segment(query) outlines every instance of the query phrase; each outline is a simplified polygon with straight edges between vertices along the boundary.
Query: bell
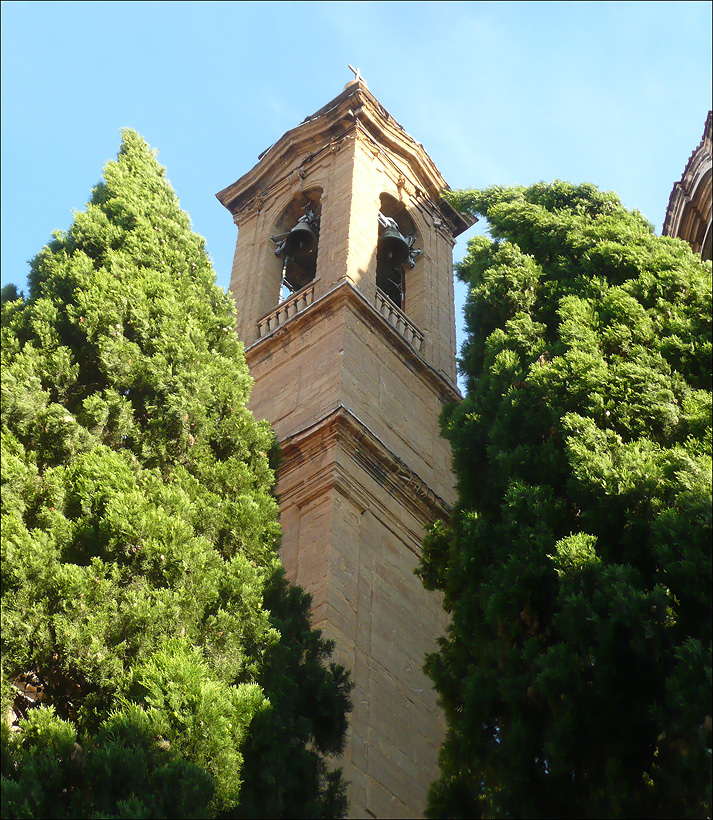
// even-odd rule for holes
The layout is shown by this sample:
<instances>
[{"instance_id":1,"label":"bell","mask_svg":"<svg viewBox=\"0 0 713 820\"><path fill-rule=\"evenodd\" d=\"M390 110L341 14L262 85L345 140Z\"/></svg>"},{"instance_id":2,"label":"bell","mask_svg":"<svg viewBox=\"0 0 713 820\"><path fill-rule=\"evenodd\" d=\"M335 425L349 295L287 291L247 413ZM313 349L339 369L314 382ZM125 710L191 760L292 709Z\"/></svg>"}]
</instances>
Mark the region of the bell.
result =
<instances>
[{"instance_id":1,"label":"bell","mask_svg":"<svg viewBox=\"0 0 713 820\"><path fill-rule=\"evenodd\" d=\"M300 221L291 230L285 242L284 250L286 255L299 261L308 259L314 255L317 249L319 235L317 229L307 221Z\"/></svg>"},{"instance_id":2,"label":"bell","mask_svg":"<svg viewBox=\"0 0 713 820\"><path fill-rule=\"evenodd\" d=\"M399 267L406 263L409 257L409 246L403 235L396 228L388 227L383 231L378 243L380 253L386 261L395 267Z\"/></svg>"}]
</instances>

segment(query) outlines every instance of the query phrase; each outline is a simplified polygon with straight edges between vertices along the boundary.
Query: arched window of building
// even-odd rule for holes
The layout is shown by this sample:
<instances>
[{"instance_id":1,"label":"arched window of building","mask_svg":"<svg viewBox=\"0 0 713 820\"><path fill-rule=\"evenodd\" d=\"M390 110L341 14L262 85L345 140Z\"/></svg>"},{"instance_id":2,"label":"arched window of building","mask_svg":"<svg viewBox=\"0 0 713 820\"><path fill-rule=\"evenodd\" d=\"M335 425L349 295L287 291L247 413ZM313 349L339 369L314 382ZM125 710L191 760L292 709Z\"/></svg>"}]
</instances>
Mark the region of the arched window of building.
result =
<instances>
[{"instance_id":1,"label":"arched window of building","mask_svg":"<svg viewBox=\"0 0 713 820\"><path fill-rule=\"evenodd\" d=\"M377 288L401 310L406 311L407 301L407 271L414 267L415 260L421 252L415 248L417 233L415 225L403 204L388 194L382 194L380 198L380 210L378 216L378 241L377 248L376 281Z\"/></svg>"},{"instance_id":2,"label":"arched window of building","mask_svg":"<svg viewBox=\"0 0 713 820\"><path fill-rule=\"evenodd\" d=\"M316 275L321 209L321 188L301 193L292 200L275 224L275 233L270 236L276 246L274 254L282 260L278 303L282 302L312 282Z\"/></svg>"},{"instance_id":3,"label":"arched window of building","mask_svg":"<svg viewBox=\"0 0 713 820\"><path fill-rule=\"evenodd\" d=\"M671 193L662 231L663 235L683 239L689 243L693 251L700 254L705 261L713 257L712 228L713 148L713 127L709 110L701 141L690 157L680 180L675 184Z\"/></svg>"}]
</instances>

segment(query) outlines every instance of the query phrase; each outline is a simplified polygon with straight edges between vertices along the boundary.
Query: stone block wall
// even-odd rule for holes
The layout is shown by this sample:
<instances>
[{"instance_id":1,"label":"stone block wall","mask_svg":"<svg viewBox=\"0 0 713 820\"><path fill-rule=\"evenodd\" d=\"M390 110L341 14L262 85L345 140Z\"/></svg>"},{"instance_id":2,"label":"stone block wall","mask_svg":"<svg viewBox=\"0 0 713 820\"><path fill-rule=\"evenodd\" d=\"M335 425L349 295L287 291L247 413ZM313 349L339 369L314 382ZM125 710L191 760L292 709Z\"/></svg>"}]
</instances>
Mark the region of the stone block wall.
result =
<instances>
[{"instance_id":1,"label":"stone block wall","mask_svg":"<svg viewBox=\"0 0 713 820\"><path fill-rule=\"evenodd\" d=\"M349 282L344 282L269 336L252 345L246 353L255 381L250 407L257 416L270 418L283 447L284 462L277 485L283 531L282 557L289 577L313 594L313 623L335 642L337 659L351 670L355 686L348 744L343 763L349 782L352 817L418 817L424 811L427 788L437 775L437 752L445 732L434 690L422 670L425 653L435 650L437 637L445 632L446 620L438 595L425 591L414 573L426 524L446 513L453 496L447 443L438 437L438 413L446 395L436 388L444 383Z\"/></svg>"}]
</instances>

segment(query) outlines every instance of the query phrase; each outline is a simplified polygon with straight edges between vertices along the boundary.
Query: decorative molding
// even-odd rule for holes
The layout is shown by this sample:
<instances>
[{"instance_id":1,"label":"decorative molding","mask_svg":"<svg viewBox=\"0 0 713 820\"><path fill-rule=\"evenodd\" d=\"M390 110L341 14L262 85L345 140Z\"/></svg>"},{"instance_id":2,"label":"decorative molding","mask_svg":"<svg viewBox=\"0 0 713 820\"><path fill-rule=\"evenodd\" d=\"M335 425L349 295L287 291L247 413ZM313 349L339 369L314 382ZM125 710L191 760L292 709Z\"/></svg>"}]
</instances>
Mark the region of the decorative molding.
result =
<instances>
[{"instance_id":1,"label":"decorative molding","mask_svg":"<svg viewBox=\"0 0 713 820\"><path fill-rule=\"evenodd\" d=\"M379 496L369 491L363 482L357 481L344 464L339 461L339 454L343 454L402 507L424 526L437 519L447 520L450 514L450 506L432 490L424 480L398 456L348 408L340 403L311 425L286 437L279 442L285 460L278 477L278 490L281 506L296 500L302 507L332 487L336 487L342 495L353 500L361 510L379 508L380 516L389 515L388 510ZM319 471L310 473L309 480L305 483L300 474L304 465L312 465L329 450L337 451ZM424 533L409 528L413 539L419 544ZM394 519L395 526L403 529L403 521Z\"/></svg>"}]
</instances>

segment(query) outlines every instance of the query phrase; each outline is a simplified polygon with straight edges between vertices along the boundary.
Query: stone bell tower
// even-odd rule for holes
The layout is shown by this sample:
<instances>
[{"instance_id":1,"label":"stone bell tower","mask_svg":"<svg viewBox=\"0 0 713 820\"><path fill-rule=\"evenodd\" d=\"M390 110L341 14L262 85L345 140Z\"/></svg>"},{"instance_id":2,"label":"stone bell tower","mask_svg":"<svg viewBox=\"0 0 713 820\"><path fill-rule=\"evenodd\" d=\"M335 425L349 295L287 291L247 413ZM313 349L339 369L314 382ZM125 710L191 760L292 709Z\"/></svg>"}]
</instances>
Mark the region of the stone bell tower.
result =
<instances>
[{"instance_id":1,"label":"stone bell tower","mask_svg":"<svg viewBox=\"0 0 713 820\"><path fill-rule=\"evenodd\" d=\"M426 152L383 108L358 75L342 93L263 152L254 168L217 195L239 228L230 286L238 307L238 329L255 382L250 407L256 416L271 421L285 458L277 483L283 530L282 557L289 577L313 595L313 624L336 642L337 659L350 669L355 686L347 749L342 762L350 787L351 817L415 817L423 814L428 786L437 776L437 753L443 738L443 720L430 682L421 669L425 652L433 651L446 623L438 595L426 592L414 574L426 523L447 515L454 498L449 447L439 435L439 413L444 402L457 399L452 251L455 237L473 223L439 198L446 184Z\"/></svg>"}]
</instances>

